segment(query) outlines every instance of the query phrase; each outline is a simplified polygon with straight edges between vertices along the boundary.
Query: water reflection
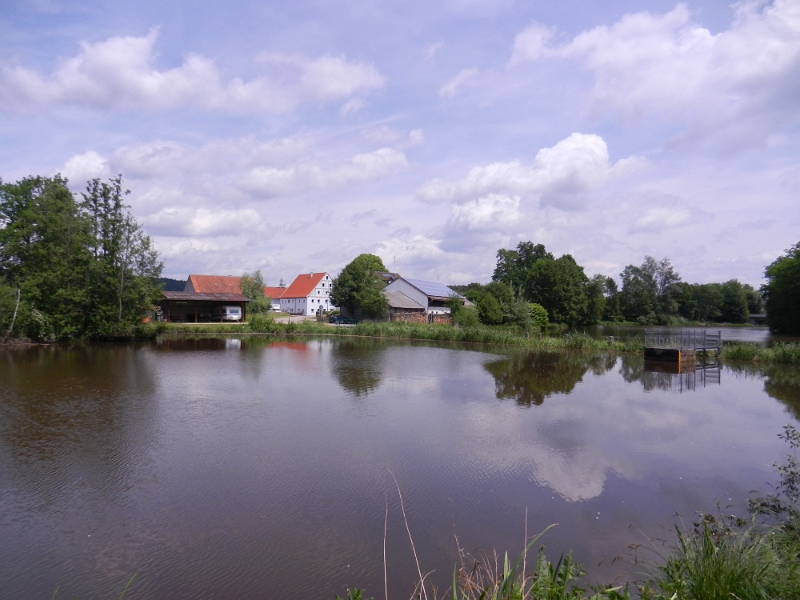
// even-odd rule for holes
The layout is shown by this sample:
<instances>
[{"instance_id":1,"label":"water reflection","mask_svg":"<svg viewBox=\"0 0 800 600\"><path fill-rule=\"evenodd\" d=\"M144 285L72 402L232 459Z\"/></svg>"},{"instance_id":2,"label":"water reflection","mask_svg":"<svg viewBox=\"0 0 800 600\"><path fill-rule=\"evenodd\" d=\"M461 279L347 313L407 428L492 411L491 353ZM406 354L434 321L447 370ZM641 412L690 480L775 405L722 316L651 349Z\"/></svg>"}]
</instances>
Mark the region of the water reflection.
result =
<instances>
[{"instance_id":1,"label":"water reflection","mask_svg":"<svg viewBox=\"0 0 800 600\"><path fill-rule=\"evenodd\" d=\"M616 363L616 357L609 354L600 354L590 355L575 353L546 353L527 351L484 364L484 368L494 377L496 394L497 399L514 399L519 406L541 405L546 398L554 394L569 394L589 370L596 374L601 374L612 369Z\"/></svg>"},{"instance_id":2,"label":"water reflection","mask_svg":"<svg viewBox=\"0 0 800 600\"><path fill-rule=\"evenodd\" d=\"M71 349L57 348L36 348L25 350L0 351L0 473L36 494L38 502L48 503L80 482L90 494L98 493L106 499L123 491L135 463L141 462L152 437L155 415L152 405L152 398L157 386L149 362L143 355L149 352L143 347L106 345Z\"/></svg>"},{"instance_id":3,"label":"water reflection","mask_svg":"<svg viewBox=\"0 0 800 600\"><path fill-rule=\"evenodd\" d=\"M664 391L671 391L681 393L691 391L695 391L708 385L721 385L721 363L713 358L706 361L701 361L685 363L666 361L645 360L642 381L645 391L659 390Z\"/></svg>"},{"instance_id":4,"label":"water reflection","mask_svg":"<svg viewBox=\"0 0 800 600\"><path fill-rule=\"evenodd\" d=\"M791 365L766 365L762 366L750 364L726 364L726 368L736 374L758 380L764 380L764 390L768 395L784 404L788 412L796 419L800 419L800 369Z\"/></svg>"},{"instance_id":5,"label":"water reflection","mask_svg":"<svg viewBox=\"0 0 800 600\"><path fill-rule=\"evenodd\" d=\"M376 340L338 340L331 348L332 371L342 388L356 397L365 396L377 389L381 381L384 364L386 344Z\"/></svg>"}]
</instances>

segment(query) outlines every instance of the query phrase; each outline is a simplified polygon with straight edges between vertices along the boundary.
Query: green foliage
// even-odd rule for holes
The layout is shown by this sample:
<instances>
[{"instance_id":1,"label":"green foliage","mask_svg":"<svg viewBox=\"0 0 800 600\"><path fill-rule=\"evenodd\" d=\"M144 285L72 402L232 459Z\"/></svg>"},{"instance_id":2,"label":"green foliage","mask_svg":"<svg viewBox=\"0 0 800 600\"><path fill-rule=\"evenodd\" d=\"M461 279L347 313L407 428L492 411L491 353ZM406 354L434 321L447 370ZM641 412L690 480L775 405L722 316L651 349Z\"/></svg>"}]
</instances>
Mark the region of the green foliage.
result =
<instances>
[{"instance_id":1,"label":"green foliage","mask_svg":"<svg viewBox=\"0 0 800 600\"><path fill-rule=\"evenodd\" d=\"M521 299L542 305L547 311L551 319L556 322L571 324L586 322L596 322L598 314L602 314L601 299L595 295L591 313L589 309L589 298L587 294L588 279L583 270L570 255L565 255L557 259L540 244L535 245L531 242L521 242L515 250L500 249L497 254L497 264L493 276L494 283L504 283L509 290L520 290ZM504 304L503 300L495 295L500 303Z\"/></svg>"},{"instance_id":2,"label":"green foliage","mask_svg":"<svg viewBox=\"0 0 800 600\"><path fill-rule=\"evenodd\" d=\"M767 267L765 274L768 281L762 288L770 329L777 332L791 334L800 334L800 242L786 251L785 255L779 258Z\"/></svg>"},{"instance_id":3,"label":"green foliage","mask_svg":"<svg viewBox=\"0 0 800 600\"><path fill-rule=\"evenodd\" d=\"M739 342L735 343L725 344L722 351L722 355L726 361L742 361L760 363L800 364L800 343L777 343L768 348L755 343Z\"/></svg>"},{"instance_id":4,"label":"green foliage","mask_svg":"<svg viewBox=\"0 0 800 600\"><path fill-rule=\"evenodd\" d=\"M5 280L5 286L21 290L19 312L13 335L45 341L79 337L112 337L136 335L142 318L160 297L160 289L156 283L161 271L161 265L148 237L144 235L136 221L127 211L121 177L112 178L107 184L96 180L89 182L82 202L77 203L68 188L66 179L56 176L51 178L29 177L12 184L0 184L0 280Z\"/></svg>"},{"instance_id":5,"label":"green foliage","mask_svg":"<svg viewBox=\"0 0 800 600\"><path fill-rule=\"evenodd\" d=\"M530 317L532 325L544 329L549 325L549 319L548 314L545 308L539 304L535 303L528 303L527 307Z\"/></svg>"},{"instance_id":6,"label":"green foliage","mask_svg":"<svg viewBox=\"0 0 800 600\"><path fill-rule=\"evenodd\" d=\"M259 313L251 316L248 321L248 327L251 332L258 333L277 333L280 329L274 321L271 315L263 313Z\"/></svg>"},{"instance_id":7,"label":"green foliage","mask_svg":"<svg viewBox=\"0 0 800 600\"><path fill-rule=\"evenodd\" d=\"M357 318L365 317L376 318L383 316L388 310L388 302L381 289L386 285L375 273L387 271L380 258L372 254L361 254L347 265L333 282L331 290L331 300L334 305L347 310L351 315Z\"/></svg>"},{"instance_id":8,"label":"green foliage","mask_svg":"<svg viewBox=\"0 0 800 600\"><path fill-rule=\"evenodd\" d=\"M667 258L657 261L652 257L646 256L641 266L627 265L621 274L622 286L620 293L620 305L623 316L630 321L644 320L655 322L657 314L673 315L678 312L679 307L671 293L673 287L680 282L680 278L671 265Z\"/></svg>"},{"instance_id":9,"label":"green foliage","mask_svg":"<svg viewBox=\"0 0 800 600\"><path fill-rule=\"evenodd\" d=\"M463 308L457 312L453 318L453 323L459 327L475 327L479 325L479 319L477 310L470 308Z\"/></svg>"},{"instance_id":10,"label":"green foliage","mask_svg":"<svg viewBox=\"0 0 800 600\"><path fill-rule=\"evenodd\" d=\"M256 270L252 275L246 272L242 276L239 281L239 288L244 296L250 300L247 307L248 313L252 315L259 315L268 314L271 309L271 303L270 298L264 295L264 289L266 285L260 270Z\"/></svg>"},{"instance_id":11,"label":"green foliage","mask_svg":"<svg viewBox=\"0 0 800 600\"><path fill-rule=\"evenodd\" d=\"M726 282L721 285L721 290L720 319L722 322L739 324L747 322L749 314L748 309L748 295L744 287L739 281L734 279Z\"/></svg>"},{"instance_id":12,"label":"green foliage","mask_svg":"<svg viewBox=\"0 0 800 600\"><path fill-rule=\"evenodd\" d=\"M583 323L590 324L595 324L602 320L603 316L606 311L606 299L605 294L607 278L601 275L594 275L588 282L585 287L587 300L586 313L583 319Z\"/></svg>"},{"instance_id":13,"label":"green foliage","mask_svg":"<svg viewBox=\"0 0 800 600\"><path fill-rule=\"evenodd\" d=\"M486 292L479 301L477 306L478 316L481 323L485 325L500 325L503 321L503 312L499 302L491 292Z\"/></svg>"}]
</instances>

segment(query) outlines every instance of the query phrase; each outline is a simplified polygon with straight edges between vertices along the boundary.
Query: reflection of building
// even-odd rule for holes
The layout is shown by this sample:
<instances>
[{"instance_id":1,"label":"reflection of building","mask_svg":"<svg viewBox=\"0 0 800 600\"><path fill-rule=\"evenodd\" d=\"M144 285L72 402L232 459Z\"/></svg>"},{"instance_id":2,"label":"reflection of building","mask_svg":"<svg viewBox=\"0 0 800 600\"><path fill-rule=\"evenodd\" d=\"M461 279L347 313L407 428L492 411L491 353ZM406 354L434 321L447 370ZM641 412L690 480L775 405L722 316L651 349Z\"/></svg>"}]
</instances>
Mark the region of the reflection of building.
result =
<instances>
[{"instance_id":1,"label":"reflection of building","mask_svg":"<svg viewBox=\"0 0 800 600\"><path fill-rule=\"evenodd\" d=\"M659 390L668 391L675 391L681 393L685 391L695 391L699 387L705 387L709 385L721 385L721 367L719 362L715 360L699 362L688 363L657 361L645 360L642 380L645 391Z\"/></svg>"}]
</instances>

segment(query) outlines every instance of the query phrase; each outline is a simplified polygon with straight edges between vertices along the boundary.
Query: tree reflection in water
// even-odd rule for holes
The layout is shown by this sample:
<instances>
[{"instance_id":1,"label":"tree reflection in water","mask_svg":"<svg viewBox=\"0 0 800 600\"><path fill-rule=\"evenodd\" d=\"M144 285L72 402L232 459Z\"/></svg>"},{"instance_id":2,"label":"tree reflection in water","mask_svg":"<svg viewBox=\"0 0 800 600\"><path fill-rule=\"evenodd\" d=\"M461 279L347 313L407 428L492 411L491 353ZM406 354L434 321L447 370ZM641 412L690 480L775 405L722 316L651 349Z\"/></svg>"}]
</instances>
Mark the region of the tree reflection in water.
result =
<instances>
[{"instance_id":1,"label":"tree reflection in water","mask_svg":"<svg viewBox=\"0 0 800 600\"><path fill-rule=\"evenodd\" d=\"M485 368L495 379L496 396L500 399L513 399L521 406L541 405L547 397L559 393L568 394L590 369L594 374L602 374L612 369L618 361L614 355L605 353L595 354L587 354L567 352L552 353L527 351L485 364Z\"/></svg>"},{"instance_id":2,"label":"tree reflection in water","mask_svg":"<svg viewBox=\"0 0 800 600\"><path fill-rule=\"evenodd\" d=\"M364 396L377 389L381 381L384 357L387 345L381 341L373 340L337 340L333 345L331 357L333 373L344 390L357 397Z\"/></svg>"},{"instance_id":3,"label":"tree reflection in water","mask_svg":"<svg viewBox=\"0 0 800 600\"><path fill-rule=\"evenodd\" d=\"M764 380L764 390L768 395L784 404L791 415L800 421L800 371L796 366L775 364L771 365L736 364L725 364L726 368L738 375L742 375L746 377Z\"/></svg>"}]
</instances>

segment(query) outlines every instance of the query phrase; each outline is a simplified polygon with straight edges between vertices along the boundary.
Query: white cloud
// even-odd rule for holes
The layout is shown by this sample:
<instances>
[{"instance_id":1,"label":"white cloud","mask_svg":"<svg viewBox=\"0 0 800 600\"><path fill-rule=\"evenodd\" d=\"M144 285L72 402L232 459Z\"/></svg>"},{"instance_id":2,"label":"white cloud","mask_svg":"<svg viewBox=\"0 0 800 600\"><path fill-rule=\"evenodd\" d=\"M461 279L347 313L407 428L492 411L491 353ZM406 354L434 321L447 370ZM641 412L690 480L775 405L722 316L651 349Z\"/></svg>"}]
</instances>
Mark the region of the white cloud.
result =
<instances>
[{"instance_id":1,"label":"white cloud","mask_svg":"<svg viewBox=\"0 0 800 600\"><path fill-rule=\"evenodd\" d=\"M525 165L518 160L505 163L496 163L472 168L464 178L454 184L436 179L422 185L417 191L418 198L427 202L461 201L492 193L514 195L539 200L544 204L566 207L573 206L578 195L595 187L611 176L629 170L642 163L643 159L633 157L611 164L606 142L598 135L574 133L552 147L539 150L531 166Z\"/></svg>"},{"instance_id":2,"label":"white cloud","mask_svg":"<svg viewBox=\"0 0 800 600\"><path fill-rule=\"evenodd\" d=\"M98 153L94 151L89 151L82 154L76 155L67 160L61 172L69 181L71 187L75 190L83 190L87 181L96 178L108 178L111 174L107 160Z\"/></svg>"},{"instance_id":3,"label":"white cloud","mask_svg":"<svg viewBox=\"0 0 800 600\"><path fill-rule=\"evenodd\" d=\"M374 152L355 155L344 164L328 168L313 163L297 164L287 168L261 167L254 168L241 182L241 188L254 195L265 197L271 197L294 194L303 190L318 189L329 187L339 188L351 184L380 178L403 171L408 167L407 159L403 153L390 148L382 148Z\"/></svg>"},{"instance_id":4,"label":"white cloud","mask_svg":"<svg viewBox=\"0 0 800 600\"><path fill-rule=\"evenodd\" d=\"M439 242L423 235L416 235L406 239L397 237L381 242L376 252L387 265L399 262L404 266L415 270L410 272L418 272L432 265L446 255L439 247Z\"/></svg>"},{"instance_id":5,"label":"white cloud","mask_svg":"<svg viewBox=\"0 0 800 600\"><path fill-rule=\"evenodd\" d=\"M435 43L430 44L426 49L426 61L431 63L434 59L436 54L447 46L444 41L440 41Z\"/></svg>"},{"instance_id":6,"label":"white cloud","mask_svg":"<svg viewBox=\"0 0 800 600\"><path fill-rule=\"evenodd\" d=\"M179 67L162 71L157 67L154 46L159 33L154 29L145 37L114 37L98 43L82 42L79 55L61 61L53 73L46 75L20 65L0 64L0 107L17 112L31 113L50 105L65 104L103 110L122 109L161 111L189 108L247 113L255 112L284 113L303 102L326 102L376 90L384 85L385 79L372 65L348 61L343 57L323 56L311 59L299 55L263 54L258 60L273 71L246 81L236 77L225 82L213 61L196 54L188 54Z\"/></svg>"},{"instance_id":7,"label":"white cloud","mask_svg":"<svg viewBox=\"0 0 800 600\"><path fill-rule=\"evenodd\" d=\"M460 71L456 76L440 87L438 93L440 97L445 98L454 97L460 88L466 85L473 85L475 79L479 73L478 69L472 68L468 68Z\"/></svg>"},{"instance_id":8,"label":"white cloud","mask_svg":"<svg viewBox=\"0 0 800 600\"><path fill-rule=\"evenodd\" d=\"M248 231L259 230L262 223L261 217L254 209L217 210L202 208L189 208L167 207L154 214L147 217L142 221L148 232L156 235L164 233L172 236L179 235L196 238L227 236L236 236Z\"/></svg>"},{"instance_id":9,"label":"white cloud","mask_svg":"<svg viewBox=\"0 0 800 600\"><path fill-rule=\"evenodd\" d=\"M515 66L522 63L534 61L549 53L548 42L553 38L554 34L553 29L537 23L534 23L516 36L512 56L510 60L510 66Z\"/></svg>"},{"instance_id":10,"label":"white cloud","mask_svg":"<svg viewBox=\"0 0 800 600\"><path fill-rule=\"evenodd\" d=\"M800 115L800 104L796 100L800 91L800 3L794 0L740 2L736 6L736 17L729 30L716 34L692 22L689 9L683 3L664 15L641 13L628 15L612 26L600 26L584 32L564 45L548 46L552 33L536 23L517 36L510 66L547 57L556 57L579 60L594 74L594 84L589 101L589 109L595 113L611 111L625 118L664 115L692 127L689 136L701 136L708 130L723 131L727 137L760 137L766 140L775 128L796 122Z\"/></svg>"},{"instance_id":11,"label":"white cloud","mask_svg":"<svg viewBox=\"0 0 800 600\"><path fill-rule=\"evenodd\" d=\"M449 222L450 227L464 228L470 231L488 229L495 229L515 224L520 219L519 205L521 199L517 196L511 197L499 194L488 194L488 195L461 205L452 205L452 216Z\"/></svg>"}]
</instances>

